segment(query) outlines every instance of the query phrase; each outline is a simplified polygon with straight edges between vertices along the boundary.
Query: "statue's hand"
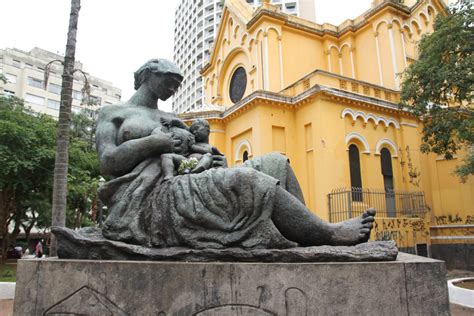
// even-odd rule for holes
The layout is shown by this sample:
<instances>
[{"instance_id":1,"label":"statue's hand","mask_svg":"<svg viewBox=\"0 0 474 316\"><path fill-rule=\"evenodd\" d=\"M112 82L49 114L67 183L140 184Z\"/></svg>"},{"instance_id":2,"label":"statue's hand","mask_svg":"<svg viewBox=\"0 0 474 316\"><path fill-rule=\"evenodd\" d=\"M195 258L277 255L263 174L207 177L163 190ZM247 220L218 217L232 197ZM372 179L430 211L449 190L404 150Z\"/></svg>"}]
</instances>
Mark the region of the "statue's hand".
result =
<instances>
[{"instance_id":1,"label":"statue's hand","mask_svg":"<svg viewBox=\"0 0 474 316\"><path fill-rule=\"evenodd\" d=\"M173 143L173 152L182 152L182 140L178 138L180 137L173 135L175 134L171 134L172 139Z\"/></svg>"},{"instance_id":2,"label":"statue's hand","mask_svg":"<svg viewBox=\"0 0 474 316\"><path fill-rule=\"evenodd\" d=\"M172 136L171 134L160 132L162 131L154 131L151 136L152 137L153 137L156 148L160 154L163 153L170 153L174 152L175 146L175 141Z\"/></svg>"},{"instance_id":3,"label":"statue's hand","mask_svg":"<svg viewBox=\"0 0 474 316\"><path fill-rule=\"evenodd\" d=\"M227 160L226 158L217 148L213 147L212 152L213 150L212 154L213 162L212 167L217 168L221 167L226 168L228 167Z\"/></svg>"}]
</instances>

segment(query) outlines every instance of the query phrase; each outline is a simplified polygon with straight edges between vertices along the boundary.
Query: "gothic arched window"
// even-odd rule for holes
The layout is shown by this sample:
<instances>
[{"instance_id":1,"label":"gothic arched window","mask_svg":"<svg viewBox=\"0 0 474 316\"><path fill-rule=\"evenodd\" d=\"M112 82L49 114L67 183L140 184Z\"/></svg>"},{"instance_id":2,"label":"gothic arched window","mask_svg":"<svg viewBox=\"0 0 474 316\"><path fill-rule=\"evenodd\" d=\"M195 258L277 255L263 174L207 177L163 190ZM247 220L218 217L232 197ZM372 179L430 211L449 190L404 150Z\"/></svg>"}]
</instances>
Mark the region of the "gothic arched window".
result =
<instances>
[{"instance_id":1,"label":"gothic arched window","mask_svg":"<svg viewBox=\"0 0 474 316\"><path fill-rule=\"evenodd\" d=\"M359 150L357 146L352 143L349 147L349 160L350 174L351 186L353 191L352 196L353 201L362 201L362 191L361 193L362 185Z\"/></svg>"},{"instance_id":2,"label":"gothic arched window","mask_svg":"<svg viewBox=\"0 0 474 316\"><path fill-rule=\"evenodd\" d=\"M390 151L386 148L384 148L380 151L381 155L381 169L384 183L384 187L386 204L386 208L387 216L392 217L396 217L396 203L395 198L393 178L392 159Z\"/></svg>"}]
</instances>

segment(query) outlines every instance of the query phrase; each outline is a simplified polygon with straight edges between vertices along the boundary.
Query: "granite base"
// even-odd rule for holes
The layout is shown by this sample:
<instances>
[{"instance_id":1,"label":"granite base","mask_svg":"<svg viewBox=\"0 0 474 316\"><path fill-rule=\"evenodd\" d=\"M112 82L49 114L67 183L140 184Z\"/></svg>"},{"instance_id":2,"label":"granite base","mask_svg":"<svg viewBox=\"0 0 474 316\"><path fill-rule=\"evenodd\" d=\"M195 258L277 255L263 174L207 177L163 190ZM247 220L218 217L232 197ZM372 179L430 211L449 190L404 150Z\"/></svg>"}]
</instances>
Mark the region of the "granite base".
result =
<instances>
[{"instance_id":1,"label":"granite base","mask_svg":"<svg viewBox=\"0 0 474 316\"><path fill-rule=\"evenodd\" d=\"M220 315L416 315L450 315L444 262L401 253L396 261L386 262L319 263L204 263L176 262L101 261L52 259L18 260L17 282L13 315L51 315L64 314L99 315L194 315L201 316Z\"/></svg>"}]
</instances>

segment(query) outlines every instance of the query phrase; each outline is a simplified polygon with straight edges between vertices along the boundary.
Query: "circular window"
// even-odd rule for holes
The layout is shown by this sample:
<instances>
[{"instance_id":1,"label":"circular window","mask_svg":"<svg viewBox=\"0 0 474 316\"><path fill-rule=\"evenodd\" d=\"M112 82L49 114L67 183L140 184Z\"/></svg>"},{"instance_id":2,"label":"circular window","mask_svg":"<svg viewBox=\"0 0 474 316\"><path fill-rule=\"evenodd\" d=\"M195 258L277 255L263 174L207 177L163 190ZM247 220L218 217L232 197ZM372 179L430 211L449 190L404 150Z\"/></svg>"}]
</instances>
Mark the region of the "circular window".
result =
<instances>
[{"instance_id":1,"label":"circular window","mask_svg":"<svg viewBox=\"0 0 474 316\"><path fill-rule=\"evenodd\" d=\"M247 83L247 76L244 67L240 67L235 70L235 71L232 76L230 83L230 87L229 91L231 102L235 103L241 100L245 92Z\"/></svg>"}]
</instances>

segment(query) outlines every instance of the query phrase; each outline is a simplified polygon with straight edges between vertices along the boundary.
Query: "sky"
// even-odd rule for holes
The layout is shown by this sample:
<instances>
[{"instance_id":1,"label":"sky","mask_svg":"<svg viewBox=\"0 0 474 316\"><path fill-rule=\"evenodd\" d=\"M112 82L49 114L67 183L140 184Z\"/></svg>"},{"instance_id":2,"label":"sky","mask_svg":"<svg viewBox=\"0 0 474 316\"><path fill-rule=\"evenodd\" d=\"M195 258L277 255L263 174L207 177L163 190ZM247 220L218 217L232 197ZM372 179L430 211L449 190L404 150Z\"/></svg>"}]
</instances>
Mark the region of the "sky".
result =
<instances>
[{"instance_id":1,"label":"sky","mask_svg":"<svg viewBox=\"0 0 474 316\"><path fill-rule=\"evenodd\" d=\"M128 100L133 95L133 72L150 58L162 58L173 60L174 12L181 0L82 0L79 16L76 50L76 59L84 64L83 70L94 76L111 82L115 86L122 89L122 101ZM39 47L55 53L64 54L70 10L70 0L3 0L2 29L0 33L0 48L16 48L26 51ZM370 8L371 0L316 0L316 23L328 22L336 25L349 18L353 19ZM159 103L159 109L171 111L171 100Z\"/></svg>"}]
</instances>

